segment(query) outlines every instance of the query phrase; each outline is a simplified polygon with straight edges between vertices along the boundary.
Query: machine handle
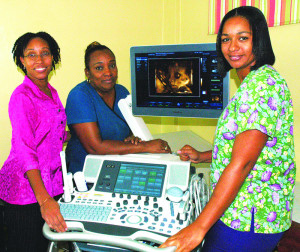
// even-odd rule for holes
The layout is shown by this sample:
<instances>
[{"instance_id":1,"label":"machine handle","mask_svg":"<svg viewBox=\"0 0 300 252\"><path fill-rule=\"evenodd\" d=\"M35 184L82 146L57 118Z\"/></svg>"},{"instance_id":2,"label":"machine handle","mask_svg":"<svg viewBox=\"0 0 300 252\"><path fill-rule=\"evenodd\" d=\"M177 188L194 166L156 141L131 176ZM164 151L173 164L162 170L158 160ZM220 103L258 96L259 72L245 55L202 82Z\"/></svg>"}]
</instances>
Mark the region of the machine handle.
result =
<instances>
[{"instance_id":1,"label":"machine handle","mask_svg":"<svg viewBox=\"0 0 300 252\"><path fill-rule=\"evenodd\" d=\"M164 248L155 248L139 241L148 241L157 243L162 244L167 238L163 236L149 232L145 231L138 231L133 234L129 236L118 236L96 233L85 230L84 226L81 222L77 222L67 221L68 231L63 233L58 233L51 230L49 226L45 223L43 227L43 233L45 237L49 240L56 241L63 241L86 242L107 245L135 250L139 251L152 252L173 252L177 249L175 246ZM75 230L77 232L71 232Z\"/></svg>"}]
</instances>

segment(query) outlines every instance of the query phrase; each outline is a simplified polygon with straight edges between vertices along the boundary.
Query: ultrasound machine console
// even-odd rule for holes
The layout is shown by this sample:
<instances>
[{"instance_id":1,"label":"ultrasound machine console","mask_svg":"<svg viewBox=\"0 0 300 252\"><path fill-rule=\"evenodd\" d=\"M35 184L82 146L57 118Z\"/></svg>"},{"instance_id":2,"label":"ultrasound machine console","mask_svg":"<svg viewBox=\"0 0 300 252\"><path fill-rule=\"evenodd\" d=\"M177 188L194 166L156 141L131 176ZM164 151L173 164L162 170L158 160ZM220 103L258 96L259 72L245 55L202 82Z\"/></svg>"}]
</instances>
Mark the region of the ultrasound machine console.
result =
<instances>
[{"instance_id":1,"label":"ultrasound machine console","mask_svg":"<svg viewBox=\"0 0 300 252\"><path fill-rule=\"evenodd\" d=\"M100 246L111 246L120 248L120 251L174 251L175 247L160 249L156 248L169 237L188 225L193 221L193 205L189 195L190 163L181 161L178 156L171 154L130 154L126 155L87 155L83 170L84 179L88 186L88 191L81 191L75 190L71 193L71 197L62 197L59 201L61 212L67 223L68 231L64 233L57 233L45 223L43 231L46 238L53 241L70 241L87 243L96 248ZM110 251L108 250L94 250L98 251Z\"/></svg>"}]
</instances>

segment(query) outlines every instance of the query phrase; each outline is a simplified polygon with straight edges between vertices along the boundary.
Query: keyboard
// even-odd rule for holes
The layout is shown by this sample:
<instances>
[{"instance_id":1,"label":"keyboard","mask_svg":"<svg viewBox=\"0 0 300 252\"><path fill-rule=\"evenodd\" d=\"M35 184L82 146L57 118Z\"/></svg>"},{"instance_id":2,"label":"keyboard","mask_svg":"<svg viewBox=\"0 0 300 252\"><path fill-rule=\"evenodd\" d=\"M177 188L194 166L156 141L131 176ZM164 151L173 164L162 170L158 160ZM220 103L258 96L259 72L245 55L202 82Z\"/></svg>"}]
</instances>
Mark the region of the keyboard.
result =
<instances>
[{"instance_id":1,"label":"keyboard","mask_svg":"<svg viewBox=\"0 0 300 252\"><path fill-rule=\"evenodd\" d=\"M191 223L191 207L182 215L173 210L178 208L175 203L166 200L162 201L154 197L143 197L123 194L106 197L100 194L92 197L90 194L79 194L69 203L59 202L60 206L61 212L65 220L83 222L87 230L95 232L101 230L101 233L105 232L107 234L129 235L139 230L143 230L165 235L170 236L176 233Z\"/></svg>"},{"instance_id":2,"label":"keyboard","mask_svg":"<svg viewBox=\"0 0 300 252\"><path fill-rule=\"evenodd\" d=\"M60 204L60 209L62 214L65 219L72 220L90 221L95 222L106 222L110 213L112 209L112 207L106 207L99 205L89 205L69 204Z\"/></svg>"}]
</instances>

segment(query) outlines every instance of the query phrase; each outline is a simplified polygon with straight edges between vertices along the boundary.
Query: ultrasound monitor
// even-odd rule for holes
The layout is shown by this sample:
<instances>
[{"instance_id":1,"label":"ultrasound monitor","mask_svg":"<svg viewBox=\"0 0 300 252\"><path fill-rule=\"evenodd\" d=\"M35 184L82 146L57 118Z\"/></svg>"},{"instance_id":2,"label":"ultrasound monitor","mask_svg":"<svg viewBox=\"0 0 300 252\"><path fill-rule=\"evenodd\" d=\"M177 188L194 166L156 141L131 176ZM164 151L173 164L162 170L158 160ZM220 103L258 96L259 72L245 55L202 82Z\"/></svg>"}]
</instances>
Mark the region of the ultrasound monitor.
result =
<instances>
[{"instance_id":1,"label":"ultrasound monitor","mask_svg":"<svg viewBox=\"0 0 300 252\"><path fill-rule=\"evenodd\" d=\"M218 118L228 103L229 99L229 73L224 79L219 75L217 69L217 55L215 43L207 43L205 44L158 45L152 46L139 46L131 47L130 52L131 75L132 95L132 113L136 116L154 116L185 117Z\"/></svg>"}]
</instances>

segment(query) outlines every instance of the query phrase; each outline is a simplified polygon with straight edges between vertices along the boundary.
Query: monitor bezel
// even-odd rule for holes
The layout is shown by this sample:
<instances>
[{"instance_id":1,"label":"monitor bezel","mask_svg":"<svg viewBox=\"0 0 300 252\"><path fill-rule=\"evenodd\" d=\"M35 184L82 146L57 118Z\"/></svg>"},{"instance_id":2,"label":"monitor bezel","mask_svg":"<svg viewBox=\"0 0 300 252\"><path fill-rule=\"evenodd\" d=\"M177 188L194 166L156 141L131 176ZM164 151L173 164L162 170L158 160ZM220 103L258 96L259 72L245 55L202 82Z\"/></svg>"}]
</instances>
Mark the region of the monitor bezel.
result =
<instances>
[{"instance_id":1,"label":"monitor bezel","mask_svg":"<svg viewBox=\"0 0 300 252\"><path fill-rule=\"evenodd\" d=\"M198 44L183 44L163 45L141 46L134 46L130 48L130 57L131 79L132 110L133 115L138 116L148 116L171 117L181 117L200 118L204 118L217 119L229 103L229 71L223 80L223 109L210 109L188 108L168 108L146 107L137 107L136 75L135 71L136 67L135 55L139 53L155 53L191 51L216 51L216 43L200 43Z\"/></svg>"}]
</instances>

